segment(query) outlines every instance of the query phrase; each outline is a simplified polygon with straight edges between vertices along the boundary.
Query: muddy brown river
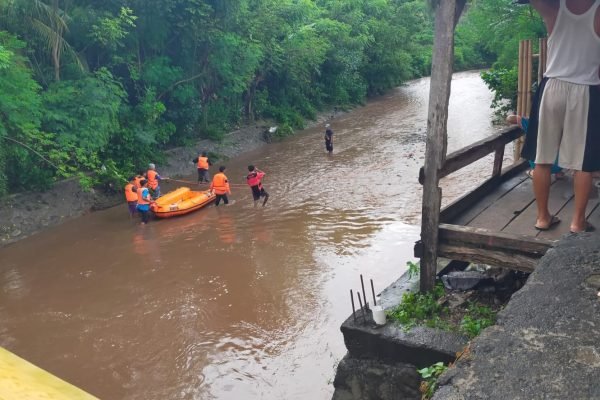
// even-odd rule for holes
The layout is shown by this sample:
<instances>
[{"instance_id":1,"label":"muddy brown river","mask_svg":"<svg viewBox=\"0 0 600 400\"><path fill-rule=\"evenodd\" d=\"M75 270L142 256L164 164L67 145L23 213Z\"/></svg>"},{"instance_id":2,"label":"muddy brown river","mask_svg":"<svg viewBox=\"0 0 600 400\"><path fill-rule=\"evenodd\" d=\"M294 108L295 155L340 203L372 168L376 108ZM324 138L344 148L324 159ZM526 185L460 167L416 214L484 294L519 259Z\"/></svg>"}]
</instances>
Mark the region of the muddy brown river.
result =
<instances>
[{"instance_id":1,"label":"muddy brown river","mask_svg":"<svg viewBox=\"0 0 600 400\"><path fill-rule=\"evenodd\" d=\"M243 155L227 163L230 182L243 183L247 164L252 163L267 172L265 186L272 196L267 207L254 209L249 188L233 186L234 204L227 207L210 207L178 219L160 220L143 227L129 220L126 205L81 217L0 250L0 345L104 400L233 399L331 399L336 362L346 354L339 325L350 314L349 288L359 288L359 273L374 280L377 292L398 278L412 256L412 245L418 239L421 192L416 176L423 161L429 79L413 81L353 111L330 120L335 134L335 150L332 156L325 154L322 126L309 129L282 142ZM492 134L490 102L492 96L475 71L454 76L449 125L450 151ZM492 171L489 159L445 181L445 203L468 189Z\"/></svg>"}]
</instances>

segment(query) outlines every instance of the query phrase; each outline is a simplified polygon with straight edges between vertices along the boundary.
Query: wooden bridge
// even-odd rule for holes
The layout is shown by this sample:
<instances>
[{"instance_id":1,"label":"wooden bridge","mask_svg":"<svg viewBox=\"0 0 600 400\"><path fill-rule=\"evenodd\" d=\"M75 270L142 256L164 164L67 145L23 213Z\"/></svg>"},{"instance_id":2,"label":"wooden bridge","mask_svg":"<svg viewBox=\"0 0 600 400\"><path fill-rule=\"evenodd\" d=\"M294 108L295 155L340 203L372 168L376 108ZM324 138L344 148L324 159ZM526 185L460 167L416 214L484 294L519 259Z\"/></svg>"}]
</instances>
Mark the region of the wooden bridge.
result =
<instances>
[{"instance_id":1,"label":"wooden bridge","mask_svg":"<svg viewBox=\"0 0 600 400\"><path fill-rule=\"evenodd\" d=\"M495 154L491 177L470 192L464 195L441 210L439 220L437 256L464 262L477 262L529 272L533 270L537 262L560 236L569 232L570 219L573 211L573 185L572 178L567 176L559 180L553 179L549 204L550 212L560 218L561 222L550 230L542 231L535 229L536 207L531 178L526 173L529 164L524 160L503 169L504 146L524 134L519 127L510 127L499 133L449 155L440 171L440 179L492 153ZM600 210L597 191L594 190L587 209L588 220L596 226L600 226ZM415 248L415 253L418 258L423 255L422 242L418 242ZM424 169L421 169L420 182L424 182Z\"/></svg>"},{"instance_id":2,"label":"wooden bridge","mask_svg":"<svg viewBox=\"0 0 600 400\"><path fill-rule=\"evenodd\" d=\"M466 0L446 0L438 3L435 9L435 35L432 64L425 158L425 164L420 173L419 179L423 186L421 240L415 245L415 255L420 258L420 291L430 291L435 285L438 257L445 257L460 263L476 262L532 272L538 260L555 242L563 233L568 233L573 206L572 183L570 179L552 182L549 211L563 220L551 230L540 232L535 229L536 208L531 181L526 174L527 162L519 159L523 133L518 127L513 127L447 156L447 131L448 109L453 69L455 27L465 7ZM440 179L492 153L495 153L491 177L478 187L441 210L442 190L439 185ZM538 54L533 54L532 41L521 41L519 49L519 67L517 115L528 116L531 105L531 93L534 59L537 60L537 81L542 80L546 62L546 39L539 39ZM588 206L588 220L600 226L600 212L597 199L592 199ZM505 145L515 140L515 165L503 166Z\"/></svg>"}]
</instances>

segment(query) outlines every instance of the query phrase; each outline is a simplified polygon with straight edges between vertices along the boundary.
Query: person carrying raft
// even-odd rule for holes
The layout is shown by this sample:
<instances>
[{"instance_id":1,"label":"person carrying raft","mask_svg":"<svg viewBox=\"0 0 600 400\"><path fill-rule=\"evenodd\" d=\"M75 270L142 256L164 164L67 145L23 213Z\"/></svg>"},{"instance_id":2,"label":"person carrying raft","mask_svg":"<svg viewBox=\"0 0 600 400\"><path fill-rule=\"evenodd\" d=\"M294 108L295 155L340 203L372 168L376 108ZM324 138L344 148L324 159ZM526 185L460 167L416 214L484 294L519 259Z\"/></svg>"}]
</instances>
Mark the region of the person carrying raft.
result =
<instances>
[{"instance_id":1,"label":"person carrying raft","mask_svg":"<svg viewBox=\"0 0 600 400\"><path fill-rule=\"evenodd\" d=\"M149 168L146 174L147 184L152 193L153 198L155 199L160 197L160 180L168 178L163 178L157 173L155 165L156 164L150 163Z\"/></svg>"},{"instance_id":2,"label":"person carrying raft","mask_svg":"<svg viewBox=\"0 0 600 400\"><path fill-rule=\"evenodd\" d=\"M254 207L257 207L257 204L261 197L264 197L263 206L265 206L269 198L269 194L265 190L262 184L262 180L265 175L265 173L257 168L253 165L249 165L248 168L249 173L246 177L247 183L251 188L254 201Z\"/></svg>"},{"instance_id":3,"label":"person carrying raft","mask_svg":"<svg viewBox=\"0 0 600 400\"><path fill-rule=\"evenodd\" d=\"M215 174L212 181L210 185L210 190L214 192L216 196L215 206L219 206L221 198L226 206L229 202L228 199L227 194L231 194L230 186L227 177L224 173L226 166L219 166L219 173Z\"/></svg>"},{"instance_id":4,"label":"person carrying raft","mask_svg":"<svg viewBox=\"0 0 600 400\"><path fill-rule=\"evenodd\" d=\"M146 224L149 220L150 205L154 202L150 196L150 192L147 186L149 182L145 179L140 182L141 186L137 191L137 210L140 214L141 218L141 224Z\"/></svg>"}]
</instances>

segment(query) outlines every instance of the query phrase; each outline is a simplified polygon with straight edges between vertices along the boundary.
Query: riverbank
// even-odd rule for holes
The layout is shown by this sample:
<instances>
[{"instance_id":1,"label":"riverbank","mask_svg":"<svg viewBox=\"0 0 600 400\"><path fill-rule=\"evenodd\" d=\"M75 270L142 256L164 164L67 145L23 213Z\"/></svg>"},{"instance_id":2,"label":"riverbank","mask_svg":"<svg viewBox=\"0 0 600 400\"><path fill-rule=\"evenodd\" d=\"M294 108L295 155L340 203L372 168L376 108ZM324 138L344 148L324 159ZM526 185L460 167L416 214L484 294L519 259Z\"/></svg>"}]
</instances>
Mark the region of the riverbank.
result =
<instances>
[{"instance_id":1,"label":"riverbank","mask_svg":"<svg viewBox=\"0 0 600 400\"><path fill-rule=\"evenodd\" d=\"M50 189L44 192L30 192L14 194L0 200L0 247L13 243L87 213L116 206L124 202L121 191L111 192L96 188L89 191L82 190L76 178L66 180L58 182ZM217 155L219 161L224 161L249 151L268 145L263 133L272 125L267 121L260 121L229 132L220 142L204 139L198 141L192 146L169 149L165 152L167 161L165 165L157 165L157 169L162 175L175 178L193 175L196 171L192 159L197 156L198 151L206 151ZM343 114L339 112L323 112L314 120L306 121L305 128L313 127Z\"/></svg>"}]
</instances>

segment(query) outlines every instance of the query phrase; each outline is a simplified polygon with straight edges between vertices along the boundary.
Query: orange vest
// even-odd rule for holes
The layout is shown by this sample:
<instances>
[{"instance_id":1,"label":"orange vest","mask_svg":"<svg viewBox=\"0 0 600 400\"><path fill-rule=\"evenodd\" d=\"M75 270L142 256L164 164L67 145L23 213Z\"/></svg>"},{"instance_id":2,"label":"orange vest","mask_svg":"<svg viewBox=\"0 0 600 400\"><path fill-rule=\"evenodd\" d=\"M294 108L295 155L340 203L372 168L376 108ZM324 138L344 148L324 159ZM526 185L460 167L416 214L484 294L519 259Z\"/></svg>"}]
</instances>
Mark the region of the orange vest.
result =
<instances>
[{"instance_id":1,"label":"orange vest","mask_svg":"<svg viewBox=\"0 0 600 400\"><path fill-rule=\"evenodd\" d=\"M145 188L139 188L137 191L137 197L138 205L143 205L150 204L150 200L149 202L148 200L143 198L142 196L144 189Z\"/></svg>"},{"instance_id":2,"label":"orange vest","mask_svg":"<svg viewBox=\"0 0 600 400\"><path fill-rule=\"evenodd\" d=\"M153 190L155 190L158 186L158 181L155 177L159 174L154 170L148 170L147 173L148 187Z\"/></svg>"},{"instance_id":3,"label":"orange vest","mask_svg":"<svg viewBox=\"0 0 600 400\"><path fill-rule=\"evenodd\" d=\"M134 185L130 183L129 182L126 186L125 184L125 193L126 201L129 202L133 202L138 200L138 196L136 192L133 191Z\"/></svg>"},{"instance_id":4,"label":"orange vest","mask_svg":"<svg viewBox=\"0 0 600 400\"><path fill-rule=\"evenodd\" d=\"M225 174L220 172L215 175L214 176L212 182L210 186L210 189L214 190L215 194L219 194L220 195L228 193L230 193L230 189L227 177L226 178Z\"/></svg>"},{"instance_id":5,"label":"orange vest","mask_svg":"<svg viewBox=\"0 0 600 400\"><path fill-rule=\"evenodd\" d=\"M197 168L200 169L204 169L208 170L209 168L208 158L206 157L198 157Z\"/></svg>"}]
</instances>

